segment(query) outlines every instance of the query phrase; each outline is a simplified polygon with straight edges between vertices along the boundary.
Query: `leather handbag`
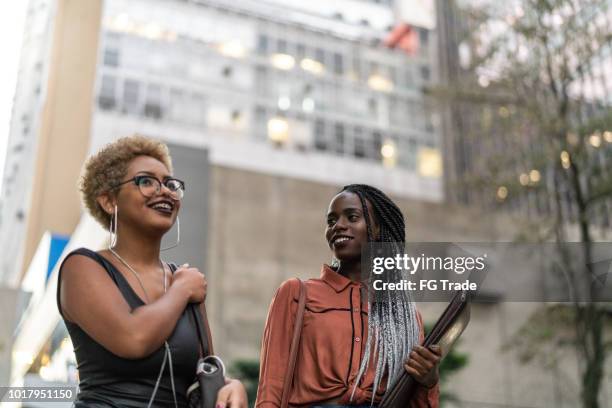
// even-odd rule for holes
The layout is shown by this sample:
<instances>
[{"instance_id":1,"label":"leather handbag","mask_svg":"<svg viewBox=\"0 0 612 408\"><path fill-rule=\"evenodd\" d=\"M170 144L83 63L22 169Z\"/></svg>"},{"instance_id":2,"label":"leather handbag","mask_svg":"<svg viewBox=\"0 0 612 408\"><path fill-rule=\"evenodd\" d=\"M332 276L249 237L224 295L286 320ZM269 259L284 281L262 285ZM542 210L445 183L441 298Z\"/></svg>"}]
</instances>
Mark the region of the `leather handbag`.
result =
<instances>
[{"instance_id":1,"label":"leather handbag","mask_svg":"<svg viewBox=\"0 0 612 408\"><path fill-rule=\"evenodd\" d=\"M423 346L428 347L435 344L439 345L442 353L442 358L447 355L450 350L469 323L470 317L470 306L468 293L464 291L457 291L448 305L424 341ZM379 406L381 408L404 408L408 406L413 396L418 384L408 373L404 371L392 389L386 394Z\"/></svg>"},{"instance_id":2,"label":"leather handbag","mask_svg":"<svg viewBox=\"0 0 612 408\"><path fill-rule=\"evenodd\" d=\"M222 360L217 356L213 355L212 341L208 324L204 323L198 305L191 303L190 307L196 327L201 353L196 368L196 380L187 390L187 394L188 404L190 408L214 408L216 403L218 391L225 385L225 367Z\"/></svg>"},{"instance_id":3,"label":"leather handbag","mask_svg":"<svg viewBox=\"0 0 612 408\"><path fill-rule=\"evenodd\" d=\"M289 396L293 383L295 368L299 346L300 341L306 302L306 286L304 282L298 278L296 278L299 283L299 290L298 303L293 331L293 336L290 348L287 370L283 387L280 408L288 408Z\"/></svg>"}]
</instances>

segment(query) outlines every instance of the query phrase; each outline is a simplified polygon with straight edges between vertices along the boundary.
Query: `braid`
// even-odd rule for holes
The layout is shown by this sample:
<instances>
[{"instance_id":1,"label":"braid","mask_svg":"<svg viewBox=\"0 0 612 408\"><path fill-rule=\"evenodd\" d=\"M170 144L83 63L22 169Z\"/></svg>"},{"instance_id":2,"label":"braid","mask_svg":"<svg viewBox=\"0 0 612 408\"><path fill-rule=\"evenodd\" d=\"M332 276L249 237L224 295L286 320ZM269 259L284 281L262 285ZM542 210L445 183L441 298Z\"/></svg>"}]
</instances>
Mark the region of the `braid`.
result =
<instances>
[{"instance_id":1,"label":"braid","mask_svg":"<svg viewBox=\"0 0 612 408\"><path fill-rule=\"evenodd\" d=\"M419 328L417 323L416 308L408 291L369 291L369 308L368 337L364 354L356 380L351 399L354 395L356 388L368 367L371 355L375 356L376 367L373 388L372 405L377 391L385 373L387 376L387 386L386 391L391 389L403 371L403 363L419 339ZM377 188L368 185L358 184L352 184L344 187L341 191L347 191L355 194L360 198L367 229L368 243L383 242L390 252L403 253L405 242L405 223L403 215L397 206L390 198ZM405 278L403 270L389 270L380 276L391 282L398 282ZM379 227L379 233L375 240L373 232L373 226L367 206L367 200L371 204L373 215ZM371 260L367 259L368 265L371 265Z\"/></svg>"}]
</instances>

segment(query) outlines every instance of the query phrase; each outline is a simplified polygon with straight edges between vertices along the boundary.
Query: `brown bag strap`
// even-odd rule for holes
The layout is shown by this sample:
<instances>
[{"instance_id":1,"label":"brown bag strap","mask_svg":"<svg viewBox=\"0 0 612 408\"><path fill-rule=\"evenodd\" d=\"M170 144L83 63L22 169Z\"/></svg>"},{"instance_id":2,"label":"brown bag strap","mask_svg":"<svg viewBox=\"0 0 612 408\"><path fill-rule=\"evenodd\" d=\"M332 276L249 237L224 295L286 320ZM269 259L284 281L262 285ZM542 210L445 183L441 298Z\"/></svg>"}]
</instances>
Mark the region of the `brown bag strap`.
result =
<instances>
[{"instance_id":1,"label":"brown bag strap","mask_svg":"<svg viewBox=\"0 0 612 408\"><path fill-rule=\"evenodd\" d=\"M300 288L299 293L299 297L293 333L293 337L290 349L289 356L288 365L283 388L280 408L288 408L289 394L293 381L296 362L297 358L298 348L300 340L303 323L303 318L305 310L306 300L306 287L304 283L301 279L297 278Z\"/></svg>"}]
</instances>

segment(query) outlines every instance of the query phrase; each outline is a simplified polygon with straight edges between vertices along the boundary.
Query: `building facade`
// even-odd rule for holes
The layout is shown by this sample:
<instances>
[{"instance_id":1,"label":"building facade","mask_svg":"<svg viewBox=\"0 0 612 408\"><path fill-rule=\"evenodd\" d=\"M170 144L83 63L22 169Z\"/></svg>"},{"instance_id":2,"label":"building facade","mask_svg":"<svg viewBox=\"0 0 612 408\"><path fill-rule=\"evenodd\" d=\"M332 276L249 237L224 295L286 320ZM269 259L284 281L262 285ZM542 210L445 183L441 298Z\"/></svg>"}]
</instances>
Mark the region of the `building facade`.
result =
<instances>
[{"instance_id":1,"label":"building facade","mask_svg":"<svg viewBox=\"0 0 612 408\"><path fill-rule=\"evenodd\" d=\"M37 55L44 65L40 98L24 106L32 112L32 140L22 165L12 174L8 166L6 189L34 181L30 190L3 195L1 243L7 243L20 260L2 265L2 281L33 293L20 318L12 350L11 383L75 381L74 364L66 334L54 304L59 260L49 256L49 236L70 235L63 254L78 246L102 248L107 244L106 232L83 213L76 190L81 165L89 153L118 137L138 133L164 140L170 145L177 175L187 181L187 192L181 214L181 246L163 255L166 260L186 261L201 268L207 275L210 291L207 302L216 349L226 360L257 359L266 311L276 288L284 279L318 277L320 266L330 258L324 238L324 214L330 200L342 185L356 182L376 185L393 196L405 214L409 241L503 241L509 239L509 222L444 202L440 117L430 110L422 88L438 80L435 27L414 24L419 36L419 51L411 56L379 46L395 22L394 2L345 0L328 1L130 0L49 1L45 23L50 35ZM553 399L554 382L536 372L514 380L512 373L519 370L512 355L496 358L500 347L520 322L504 315L524 316L529 305L517 307L496 304L475 306L472 330L465 335L466 349L484 351L452 388L464 400L487 404L544 407ZM422 305L424 318L433 320L443 305ZM480 333L496 326L492 340L482 346ZM20 136L16 113L10 144L14 145ZM540 379L536 388L522 379ZM22 282L46 282L32 288ZM169 244L175 239L175 230L168 234Z\"/></svg>"}]
</instances>

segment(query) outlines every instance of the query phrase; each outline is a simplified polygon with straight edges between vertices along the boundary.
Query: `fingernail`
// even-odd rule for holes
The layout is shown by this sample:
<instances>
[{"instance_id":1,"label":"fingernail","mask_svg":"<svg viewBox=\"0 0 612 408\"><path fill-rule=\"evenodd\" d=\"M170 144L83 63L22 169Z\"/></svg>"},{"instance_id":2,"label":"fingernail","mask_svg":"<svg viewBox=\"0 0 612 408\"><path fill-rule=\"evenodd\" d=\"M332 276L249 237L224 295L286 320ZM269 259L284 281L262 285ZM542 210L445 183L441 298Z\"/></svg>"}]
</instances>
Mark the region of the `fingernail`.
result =
<instances>
[{"instance_id":1,"label":"fingernail","mask_svg":"<svg viewBox=\"0 0 612 408\"><path fill-rule=\"evenodd\" d=\"M224 404L220 403L218 403L217 405L216 403L216 408L224 408Z\"/></svg>"},{"instance_id":2,"label":"fingernail","mask_svg":"<svg viewBox=\"0 0 612 408\"><path fill-rule=\"evenodd\" d=\"M189 267L189 265L190 264L186 263L181 266L183 267ZM216 407L219 408L221 407Z\"/></svg>"}]
</instances>

